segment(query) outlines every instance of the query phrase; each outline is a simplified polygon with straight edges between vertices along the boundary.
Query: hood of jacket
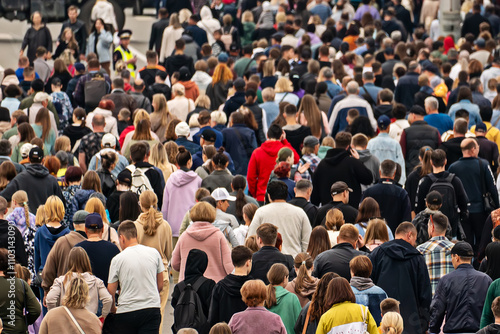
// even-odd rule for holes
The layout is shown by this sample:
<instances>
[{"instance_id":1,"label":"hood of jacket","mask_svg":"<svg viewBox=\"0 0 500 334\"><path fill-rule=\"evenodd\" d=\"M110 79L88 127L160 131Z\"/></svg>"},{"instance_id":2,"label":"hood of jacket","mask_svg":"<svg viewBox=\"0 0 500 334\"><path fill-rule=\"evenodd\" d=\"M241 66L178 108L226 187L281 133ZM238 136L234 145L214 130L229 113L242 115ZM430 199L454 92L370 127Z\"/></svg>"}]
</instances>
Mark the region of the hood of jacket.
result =
<instances>
[{"instance_id":1,"label":"hood of jacket","mask_svg":"<svg viewBox=\"0 0 500 334\"><path fill-rule=\"evenodd\" d=\"M208 258L207 254L203 251L198 249L192 249L189 253L186 261L185 274L185 280L190 281L200 276L203 276L208 266Z\"/></svg>"},{"instance_id":2,"label":"hood of jacket","mask_svg":"<svg viewBox=\"0 0 500 334\"><path fill-rule=\"evenodd\" d=\"M278 153L279 150L285 146L279 141L269 141L269 140L265 142L261 145L262 152L263 150L268 156L272 157L276 157Z\"/></svg>"},{"instance_id":3,"label":"hood of jacket","mask_svg":"<svg viewBox=\"0 0 500 334\"><path fill-rule=\"evenodd\" d=\"M179 170L171 174L170 178L169 178L175 187L180 187L192 182L196 180L198 176L194 171L190 171L186 172L182 170Z\"/></svg>"},{"instance_id":4,"label":"hood of jacket","mask_svg":"<svg viewBox=\"0 0 500 334\"><path fill-rule=\"evenodd\" d=\"M312 277L313 281L313 282L308 281L304 280L302 290L297 294L304 298L311 298L316 289L319 279L315 277ZM296 282L297 278L294 279L294 280L290 282L292 290L295 291Z\"/></svg>"},{"instance_id":5,"label":"hood of jacket","mask_svg":"<svg viewBox=\"0 0 500 334\"><path fill-rule=\"evenodd\" d=\"M223 280L219 281L219 283L224 289L226 293L232 297L241 297L241 293L240 290L244 283L249 280L252 279L250 276L239 276L231 274L227 276Z\"/></svg>"},{"instance_id":6,"label":"hood of jacket","mask_svg":"<svg viewBox=\"0 0 500 334\"><path fill-rule=\"evenodd\" d=\"M112 115L112 111L110 110L108 110L97 107L97 108L94 109L94 114L99 114L104 116L105 117L113 116Z\"/></svg>"},{"instance_id":7,"label":"hood of jacket","mask_svg":"<svg viewBox=\"0 0 500 334\"><path fill-rule=\"evenodd\" d=\"M412 258L421 254L416 248L412 246L407 242L403 240L399 239L395 239L378 247L382 247L384 254L390 257L395 260L407 260Z\"/></svg>"},{"instance_id":8,"label":"hood of jacket","mask_svg":"<svg viewBox=\"0 0 500 334\"><path fill-rule=\"evenodd\" d=\"M86 203L92 193L96 192L95 191L91 189L80 189L78 190L77 190L74 196L74 197L76 200L80 205Z\"/></svg>"},{"instance_id":9,"label":"hood of jacket","mask_svg":"<svg viewBox=\"0 0 500 334\"><path fill-rule=\"evenodd\" d=\"M47 168L40 164L31 164L27 166L26 171L31 175L37 178L45 178L48 174L49 176L49 172Z\"/></svg>"},{"instance_id":10,"label":"hood of jacket","mask_svg":"<svg viewBox=\"0 0 500 334\"><path fill-rule=\"evenodd\" d=\"M205 240L211 236L215 233L220 230L212 224L207 222L193 222L189 229L188 229L184 232L186 233L196 240L201 242Z\"/></svg>"},{"instance_id":11,"label":"hood of jacket","mask_svg":"<svg viewBox=\"0 0 500 334\"><path fill-rule=\"evenodd\" d=\"M359 150L358 152L359 156L359 160L364 163L365 162L369 160L372 156L371 152L367 149L363 149L365 150Z\"/></svg>"},{"instance_id":12,"label":"hood of jacket","mask_svg":"<svg viewBox=\"0 0 500 334\"><path fill-rule=\"evenodd\" d=\"M66 228L61 228L58 234L52 234L46 226L47 225L43 225L44 228L41 227L37 229L37 232L39 232L43 238L43 239L47 241L51 248L54 245L58 238L62 237L68 233Z\"/></svg>"},{"instance_id":13,"label":"hood of jacket","mask_svg":"<svg viewBox=\"0 0 500 334\"><path fill-rule=\"evenodd\" d=\"M276 298L278 306L279 305L281 301L282 298L290 292L281 286L275 286Z\"/></svg>"},{"instance_id":14,"label":"hood of jacket","mask_svg":"<svg viewBox=\"0 0 500 334\"><path fill-rule=\"evenodd\" d=\"M12 84L15 85L19 85L19 80L15 74L13 74L5 77L2 81L2 85L7 86Z\"/></svg>"},{"instance_id":15,"label":"hood of jacket","mask_svg":"<svg viewBox=\"0 0 500 334\"><path fill-rule=\"evenodd\" d=\"M329 150L328 150L324 160L331 165L335 165L334 166L338 164L343 160L349 157L350 155L348 151L344 149L333 148Z\"/></svg>"},{"instance_id":16,"label":"hood of jacket","mask_svg":"<svg viewBox=\"0 0 500 334\"><path fill-rule=\"evenodd\" d=\"M200 12L200 16L202 20L214 19L213 18L212 13L209 7L207 6L203 6Z\"/></svg>"},{"instance_id":17,"label":"hood of jacket","mask_svg":"<svg viewBox=\"0 0 500 334\"><path fill-rule=\"evenodd\" d=\"M191 81L184 81L180 82L185 88L186 90L193 89L198 85L194 82L190 80Z\"/></svg>"},{"instance_id":18,"label":"hood of jacket","mask_svg":"<svg viewBox=\"0 0 500 334\"><path fill-rule=\"evenodd\" d=\"M212 82L212 78L208 73L201 71L196 71L191 80L195 82L197 81L208 85L208 84Z\"/></svg>"}]
</instances>

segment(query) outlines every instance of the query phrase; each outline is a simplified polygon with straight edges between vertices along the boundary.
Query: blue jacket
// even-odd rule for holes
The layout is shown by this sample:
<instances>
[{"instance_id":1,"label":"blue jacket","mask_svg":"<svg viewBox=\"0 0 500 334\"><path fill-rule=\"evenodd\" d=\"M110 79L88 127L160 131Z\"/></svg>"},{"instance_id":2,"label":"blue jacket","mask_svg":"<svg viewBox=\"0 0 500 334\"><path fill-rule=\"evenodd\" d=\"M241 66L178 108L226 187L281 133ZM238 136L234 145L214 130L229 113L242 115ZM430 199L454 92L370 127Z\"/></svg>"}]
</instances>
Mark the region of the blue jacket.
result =
<instances>
[{"instance_id":1,"label":"blue jacket","mask_svg":"<svg viewBox=\"0 0 500 334\"><path fill-rule=\"evenodd\" d=\"M205 30L201 28L196 25L188 25L185 29L185 30L190 32L193 39L200 47L207 42L208 44L207 33Z\"/></svg>"},{"instance_id":2,"label":"blue jacket","mask_svg":"<svg viewBox=\"0 0 500 334\"><path fill-rule=\"evenodd\" d=\"M37 273L43 270L44 265L50 251L58 238L70 233L70 230L66 227L62 229L56 234L52 234L49 230L46 225L43 225L37 229L35 236L34 246L35 250L34 255L35 253L34 263L35 261L35 272Z\"/></svg>"},{"instance_id":3,"label":"blue jacket","mask_svg":"<svg viewBox=\"0 0 500 334\"><path fill-rule=\"evenodd\" d=\"M467 110L469 113L469 129L473 126L482 121L479 111L479 106L475 104L468 100L460 100L462 101L456 103L450 107L448 114L451 118L454 123L455 119L455 115L458 110L463 109Z\"/></svg>"},{"instance_id":4,"label":"blue jacket","mask_svg":"<svg viewBox=\"0 0 500 334\"><path fill-rule=\"evenodd\" d=\"M201 149L200 145L188 140L187 138L183 137L178 137L175 142L179 146L184 146L191 154L193 156L199 151L201 151Z\"/></svg>"},{"instance_id":5,"label":"blue jacket","mask_svg":"<svg viewBox=\"0 0 500 334\"><path fill-rule=\"evenodd\" d=\"M91 33L89 36L86 51L86 56L90 53L97 53L99 58L99 63L110 62L111 60L111 56L110 47L113 41L113 37L110 31L102 31L97 38L97 45L95 48L96 32Z\"/></svg>"},{"instance_id":6,"label":"blue jacket","mask_svg":"<svg viewBox=\"0 0 500 334\"><path fill-rule=\"evenodd\" d=\"M499 207L499 201L498 192L495 186L495 180L488 163L485 159L469 158L464 158L462 157L450 166L448 171L455 174L462 182L465 191L469 199L469 213L479 213L484 212L484 207L482 193L482 185L480 175L480 168L479 161L481 161L481 166L485 180L486 190L491 194L496 206Z\"/></svg>"},{"instance_id":7,"label":"blue jacket","mask_svg":"<svg viewBox=\"0 0 500 334\"><path fill-rule=\"evenodd\" d=\"M431 305L429 331L431 333L439 333L443 320L446 314L446 322L443 329L443 333L474 333L479 330L481 315L487 292L492 280L489 276L474 269L471 264L461 264L452 272L444 276L439 280Z\"/></svg>"},{"instance_id":8,"label":"blue jacket","mask_svg":"<svg viewBox=\"0 0 500 334\"><path fill-rule=\"evenodd\" d=\"M381 301L387 298L387 295L383 289L375 285L367 289L361 290L353 286L350 286L356 298L356 303L363 305L368 307L370 312L377 324L380 324L381 318L381 314L380 305ZM355 277L351 278L351 282L352 281Z\"/></svg>"},{"instance_id":9,"label":"blue jacket","mask_svg":"<svg viewBox=\"0 0 500 334\"><path fill-rule=\"evenodd\" d=\"M394 98L396 102L404 104L408 111L410 110L414 103L414 97L417 92L419 92L420 88L418 84L418 80L419 74L415 72L408 72L407 74L400 78L396 87L394 94Z\"/></svg>"},{"instance_id":10,"label":"blue jacket","mask_svg":"<svg viewBox=\"0 0 500 334\"><path fill-rule=\"evenodd\" d=\"M223 145L232 158L233 158L235 174L246 175L250 158L249 153L253 151L257 146L255 131L242 124L234 124L233 127L222 130L223 140Z\"/></svg>"},{"instance_id":11,"label":"blue jacket","mask_svg":"<svg viewBox=\"0 0 500 334\"><path fill-rule=\"evenodd\" d=\"M230 98L226 102L224 106L223 111L226 113L228 120L231 113L238 110L242 105L246 103L245 92L243 91L241 92L237 92Z\"/></svg>"},{"instance_id":12,"label":"blue jacket","mask_svg":"<svg viewBox=\"0 0 500 334\"><path fill-rule=\"evenodd\" d=\"M200 128L200 130L194 135L193 136L193 142L199 145L200 145L200 140L202 132L206 129L210 129L214 131L216 135L216 140L214 145L217 149L223 145L223 136L221 132L209 126L207 126Z\"/></svg>"}]
</instances>

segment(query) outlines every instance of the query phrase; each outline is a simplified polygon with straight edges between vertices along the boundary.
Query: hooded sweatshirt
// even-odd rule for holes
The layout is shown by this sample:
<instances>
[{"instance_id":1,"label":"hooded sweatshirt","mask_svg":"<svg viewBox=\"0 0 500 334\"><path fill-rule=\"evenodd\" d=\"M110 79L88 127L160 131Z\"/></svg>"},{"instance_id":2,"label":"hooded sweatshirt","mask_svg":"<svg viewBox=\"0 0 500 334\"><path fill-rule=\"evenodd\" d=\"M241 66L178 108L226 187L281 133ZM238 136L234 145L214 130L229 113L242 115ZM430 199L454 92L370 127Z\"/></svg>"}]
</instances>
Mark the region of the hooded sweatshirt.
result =
<instances>
[{"instance_id":1,"label":"hooded sweatshirt","mask_svg":"<svg viewBox=\"0 0 500 334\"><path fill-rule=\"evenodd\" d=\"M285 326L288 333L294 333L294 326L299 316L300 312L302 308L299 301L298 297L281 286L276 286L274 287L276 295L277 304L270 308L269 307L269 311L279 315L281 318Z\"/></svg>"},{"instance_id":2,"label":"hooded sweatshirt","mask_svg":"<svg viewBox=\"0 0 500 334\"><path fill-rule=\"evenodd\" d=\"M359 155L359 160L363 163L365 167L371 171L373 176L373 182L374 182L378 179L379 175L379 171L380 163L379 159L375 156L371 154L370 150L366 149L362 150L357 151ZM364 191L367 187L363 185L362 184L362 188Z\"/></svg>"},{"instance_id":3,"label":"hooded sweatshirt","mask_svg":"<svg viewBox=\"0 0 500 334\"><path fill-rule=\"evenodd\" d=\"M190 210L195 203L195 193L201 186L202 179L193 171L186 172L182 170L177 170L176 172L172 173L167 182L164 191L163 198L162 213L164 218L170 225L172 229L172 237L179 237L179 230L185 213Z\"/></svg>"},{"instance_id":4,"label":"hooded sweatshirt","mask_svg":"<svg viewBox=\"0 0 500 334\"><path fill-rule=\"evenodd\" d=\"M224 322L228 323L234 313L243 311L247 308L246 304L243 302L240 290L245 282L254 279L250 276L239 276L232 274L230 274L217 283L214 289L208 319L210 326L212 326L219 322Z\"/></svg>"},{"instance_id":5,"label":"hooded sweatshirt","mask_svg":"<svg viewBox=\"0 0 500 334\"><path fill-rule=\"evenodd\" d=\"M263 202L266 189L269 178L275 166L278 152L281 148L286 147L290 148L294 153L294 164L299 163L299 156L297 153L286 139L281 141L275 140L268 140L253 152L249 163L247 177L249 193L259 201Z\"/></svg>"},{"instance_id":6,"label":"hooded sweatshirt","mask_svg":"<svg viewBox=\"0 0 500 334\"><path fill-rule=\"evenodd\" d=\"M48 197L55 195L59 197L64 202L64 198L60 187L59 186L56 178L50 175L48 169L42 165L34 163L36 164L29 164L24 172L17 175L0 194L3 197L9 202L10 202L14 193L19 190L24 190L29 192L29 212L36 212L39 206L45 203ZM36 184L36 188L32 186Z\"/></svg>"},{"instance_id":7,"label":"hooded sweatshirt","mask_svg":"<svg viewBox=\"0 0 500 334\"><path fill-rule=\"evenodd\" d=\"M208 73L201 71L196 71L191 79L194 83L196 83L199 89L200 93L205 93L206 90L208 85L212 83L212 78Z\"/></svg>"},{"instance_id":8,"label":"hooded sweatshirt","mask_svg":"<svg viewBox=\"0 0 500 334\"><path fill-rule=\"evenodd\" d=\"M185 88L185 96L188 98L194 100L192 101L196 101L196 100L200 94L199 88L198 87L196 83L192 81L181 81L178 83L182 84Z\"/></svg>"},{"instance_id":9,"label":"hooded sweatshirt","mask_svg":"<svg viewBox=\"0 0 500 334\"><path fill-rule=\"evenodd\" d=\"M297 279L297 278L293 279L293 281L289 282L287 286L286 285L286 290L296 295L298 298L302 308L308 303L311 301L313 293L315 292L319 279L315 277L310 277L312 278L312 282L305 280L304 280L302 289L298 294L295 290Z\"/></svg>"},{"instance_id":10,"label":"hooded sweatshirt","mask_svg":"<svg viewBox=\"0 0 500 334\"><path fill-rule=\"evenodd\" d=\"M86 126L91 129L92 129L92 120L95 114L96 115L102 115L105 119L105 123L104 132L113 134L116 137L118 137L117 119L113 116L112 110L108 110L97 107L94 111L88 114L86 120Z\"/></svg>"},{"instance_id":11,"label":"hooded sweatshirt","mask_svg":"<svg viewBox=\"0 0 500 334\"><path fill-rule=\"evenodd\" d=\"M184 280L184 274L189 252L193 249L203 249L206 253L209 259L207 268L204 274L206 278L212 278L216 283L233 271L234 267L231 258L231 251L224 235L219 229L209 222L193 222L193 224L180 236L173 253L171 264L175 271L179 271L179 281ZM177 195L176 197L184 198Z\"/></svg>"},{"instance_id":12,"label":"hooded sweatshirt","mask_svg":"<svg viewBox=\"0 0 500 334\"><path fill-rule=\"evenodd\" d=\"M209 7L204 5L200 12L200 14L201 20L197 23L198 27L204 29L207 33L208 42L211 46L214 42L215 44L215 39L212 33L216 30L221 29L221 27L220 22L216 19L213 18L212 13Z\"/></svg>"},{"instance_id":13,"label":"hooded sweatshirt","mask_svg":"<svg viewBox=\"0 0 500 334\"><path fill-rule=\"evenodd\" d=\"M59 228L55 229L46 225L44 225L37 229L35 236L35 246L34 244L35 252L35 257L34 261L35 265L35 272L37 273L42 271L44 266L45 266L45 262L50 251L57 240L59 238L71 232L70 230L62 225Z\"/></svg>"}]
</instances>

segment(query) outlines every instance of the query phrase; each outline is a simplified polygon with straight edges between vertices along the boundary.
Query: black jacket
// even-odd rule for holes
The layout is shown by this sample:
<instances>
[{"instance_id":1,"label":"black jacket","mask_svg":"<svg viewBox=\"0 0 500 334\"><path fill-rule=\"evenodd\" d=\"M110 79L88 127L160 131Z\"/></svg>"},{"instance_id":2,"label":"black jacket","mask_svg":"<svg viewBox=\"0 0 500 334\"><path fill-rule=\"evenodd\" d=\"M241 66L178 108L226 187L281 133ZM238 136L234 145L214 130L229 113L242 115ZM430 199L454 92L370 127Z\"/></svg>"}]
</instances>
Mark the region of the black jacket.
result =
<instances>
[{"instance_id":1,"label":"black jacket","mask_svg":"<svg viewBox=\"0 0 500 334\"><path fill-rule=\"evenodd\" d=\"M313 225L316 215L318 211L318 208L304 198L302 197L296 197L291 200L288 203L298 207L302 208L308 217L309 221L310 221L311 225Z\"/></svg>"},{"instance_id":2,"label":"black jacket","mask_svg":"<svg viewBox=\"0 0 500 334\"><path fill-rule=\"evenodd\" d=\"M206 95L210 98L211 104L211 110L218 110L219 106L225 103L228 95L228 91L232 86L232 82L230 79L226 84L220 81L215 84L210 83L207 87L206 91ZM245 101L244 98L244 93L243 96L243 101L234 111L238 109Z\"/></svg>"},{"instance_id":3,"label":"black jacket","mask_svg":"<svg viewBox=\"0 0 500 334\"><path fill-rule=\"evenodd\" d=\"M424 146L429 146L433 149L437 149L441 143L441 139L437 129L427 124L424 120L413 122L410 127L403 130L400 141L406 164L406 170L407 176L413 169L413 168L419 164L419 150Z\"/></svg>"},{"instance_id":4,"label":"black jacket","mask_svg":"<svg viewBox=\"0 0 500 334\"><path fill-rule=\"evenodd\" d=\"M452 272L442 277L439 281L431 304L430 313L430 320L429 331L434 334L439 332L446 314L446 322L443 328L443 333L474 333L479 330L480 321L484 303L489 286L493 282L489 276L474 269L471 264L461 264Z\"/></svg>"},{"instance_id":5,"label":"black jacket","mask_svg":"<svg viewBox=\"0 0 500 334\"><path fill-rule=\"evenodd\" d=\"M29 201L28 203L30 212L36 212L39 206L45 203L49 196L55 195L59 197L64 203L65 201L60 187L59 186L56 178L49 174L48 169L40 164L31 164L27 166L26 171L25 171L17 175L0 194L3 197L9 202L10 202L14 193L19 190L26 190L29 194Z\"/></svg>"},{"instance_id":6,"label":"black jacket","mask_svg":"<svg viewBox=\"0 0 500 334\"><path fill-rule=\"evenodd\" d=\"M228 323L233 314L244 311L247 307L242 298L240 291L241 288L246 281L254 279L250 276L238 276L230 274L215 285L212 296L208 320L210 326L212 326L219 322L224 322Z\"/></svg>"},{"instance_id":7,"label":"black jacket","mask_svg":"<svg viewBox=\"0 0 500 334\"><path fill-rule=\"evenodd\" d=\"M230 154L233 160L235 168L235 174L246 175L251 154L257 146L256 136L254 131L243 124L234 124L232 127L222 130L223 138L223 145L228 153Z\"/></svg>"},{"instance_id":8,"label":"black jacket","mask_svg":"<svg viewBox=\"0 0 500 334\"><path fill-rule=\"evenodd\" d=\"M420 88L418 84L418 78L419 74L415 72L409 72L399 79L398 84L396 88L394 93L394 97L396 102L404 104L408 111L410 110L414 103L414 97L417 92L419 92Z\"/></svg>"},{"instance_id":9,"label":"black jacket","mask_svg":"<svg viewBox=\"0 0 500 334\"><path fill-rule=\"evenodd\" d=\"M301 125L301 126L294 130L292 130L284 129L284 130L286 134L286 138L295 150L299 155L300 156L302 156L301 151L304 139L308 136L312 135L311 130L309 127Z\"/></svg>"},{"instance_id":10,"label":"black jacket","mask_svg":"<svg viewBox=\"0 0 500 334\"><path fill-rule=\"evenodd\" d=\"M467 15L463 23L461 30L461 36L464 37L467 33L471 33L473 34L475 38L477 38L479 34L479 27L481 23L486 22L489 24L489 21L479 13L475 13L477 14L473 14Z\"/></svg>"},{"instance_id":11,"label":"black jacket","mask_svg":"<svg viewBox=\"0 0 500 334\"><path fill-rule=\"evenodd\" d=\"M480 146L479 157L484 159L489 162L491 170L495 175L498 168L499 152L498 145L494 142L489 140L483 136L476 136L476 140Z\"/></svg>"},{"instance_id":12,"label":"black jacket","mask_svg":"<svg viewBox=\"0 0 500 334\"><path fill-rule=\"evenodd\" d=\"M226 113L228 120L232 112L236 111L246 102L245 93L244 91L236 91L234 95L226 101L223 110ZM212 86L210 84L207 88L207 93L208 91L208 87ZM216 109L218 109L218 105Z\"/></svg>"},{"instance_id":13,"label":"black jacket","mask_svg":"<svg viewBox=\"0 0 500 334\"><path fill-rule=\"evenodd\" d=\"M351 276L350 271L349 262L355 257L359 255L366 255L366 253L354 249L352 245L346 242L335 245L332 249L319 254L314 261L314 267L313 276L320 278L325 274L330 272L334 272L350 281Z\"/></svg>"},{"instance_id":14,"label":"black jacket","mask_svg":"<svg viewBox=\"0 0 500 334\"><path fill-rule=\"evenodd\" d=\"M445 151L447 160L446 169L448 169L451 164L459 160L462 156L462 151L460 147L461 143L465 138L466 137L454 137L442 143L439 147L441 149Z\"/></svg>"},{"instance_id":15,"label":"black jacket","mask_svg":"<svg viewBox=\"0 0 500 334\"><path fill-rule=\"evenodd\" d=\"M145 94L150 100L151 101L154 94L155 94L159 93L164 95L168 102L169 99L170 101L171 95L171 88L167 85L163 83L153 83L152 85L148 87L147 93Z\"/></svg>"},{"instance_id":16,"label":"black jacket","mask_svg":"<svg viewBox=\"0 0 500 334\"><path fill-rule=\"evenodd\" d=\"M167 57L165 61L165 65L164 65L169 76L172 76L174 72L179 71L180 68L184 66L188 68L191 75L195 74L193 59L184 54L179 54L181 55L174 55Z\"/></svg>"},{"instance_id":17,"label":"black jacket","mask_svg":"<svg viewBox=\"0 0 500 334\"><path fill-rule=\"evenodd\" d=\"M276 263L281 263L285 265L290 272L292 270L294 263L293 256L281 253L277 248L270 246L263 246L260 250L253 254L252 261L252 268L250 274L254 279L258 279L262 280L266 284L270 284L267 278L267 274L272 265Z\"/></svg>"},{"instance_id":18,"label":"black jacket","mask_svg":"<svg viewBox=\"0 0 500 334\"><path fill-rule=\"evenodd\" d=\"M151 33L149 43L149 50L154 50L159 54L161 49L162 39L164 30L166 29L169 24L169 19L167 18L163 18L152 24L151 31Z\"/></svg>"},{"instance_id":19,"label":"black jacket","mask_svg":"<svg viewBox=\"0 0 500 334\"><path fill-rule=\"evenodd\" d=\"M24 241L23 237L18 229L15 224L11 224L6 220L0 218L0 248L4 248L10 250L15 253L14 254L16 262L23 266L28 267L28 258L25 249ZM12 243L9 239L9 231L12 235L12 231L14 234L14 242L13 247L11 249Z\"/></svg>"},{"instance_id":20,"label":"black jacket","mask_svg":"<svg viewBox=\"0 0 500 334\"><path fill-rule=\"evenodd\" d=\"M328 211L333 208L337 208L343 213L345 222L346 223L354 224L356 220L358 214L358 210L351 206L351 205L340 202L329 201L331 202L321 206L318 210L314 222L313 227L321 225L325 226L325 218Z\"/></svg>"},{"instance_id":21,"label":"black jacket","mask_svg":"<svg viewBox=\"0 0 500 334\"><path fill-rule=\"evenodd\" d=\"M385 105L381 104L374 107L373 111L374 115L374 116L377 120L380 116L385 115L390 118L392 118L392 111L393 107L392 104Z\"/></svg>"},{"instance_id":22,"label":"black jacket","mask_svg":"<svg viewBox=\"0 0 500 334\"><path fill-rule=\"evenodd\" d=\"M317 167L313 176L313 189L311 202L316 205L329 203L332 197L330 191L332 184L338 181L344 181L353 191L350 195L349 204L354 207L358 207L361 197L361 184L367 185L371 184L373 180L373 176L371 171L365 167L363 163L357 159L353 158L347 150L334 148L329 150Z\"/></svg>"},{"instance_id":23,"label":"black jacket","mask_svg":"<svg viewBox=\"0 0 500 334\"><path fill-rule=\"evenodd\" d=\"M363 198L370 197L374 198L379 204L381 216L385 218L388 225L394 234L398 224L404 221L411 221L411 207L408 193L402 188L397 185L390 179L380 179L378 183L367 189L363 194Z\"/></svg>"},{"instance_id":24,"label":"black jacket","mask_svg":"<svg viewBox=\"0 0 500 334\"><path fill-rule=\"evenodd\" d=\"M432 295L428 270L424 258L417 249L404 240L396 239L378 246L369 256L373 265L373 268L371 277L374 283L385 291L389 297L394 298L399 301L405 301L400 304L400 312L405 324L405 329L403 333L414 334L422 334L428 329L429 311Z\"/></svg>"}]
</instances>

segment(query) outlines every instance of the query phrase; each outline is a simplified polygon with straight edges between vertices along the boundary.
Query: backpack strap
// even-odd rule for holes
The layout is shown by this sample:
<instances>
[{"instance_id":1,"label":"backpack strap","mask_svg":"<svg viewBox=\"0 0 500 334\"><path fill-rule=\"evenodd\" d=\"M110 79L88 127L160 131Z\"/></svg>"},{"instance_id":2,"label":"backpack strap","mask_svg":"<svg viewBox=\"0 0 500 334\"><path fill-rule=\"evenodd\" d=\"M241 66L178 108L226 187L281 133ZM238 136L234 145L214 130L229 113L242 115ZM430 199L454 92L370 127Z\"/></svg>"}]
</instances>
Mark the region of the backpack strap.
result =
<instances>
[{"instance_id":1,"label":"backpack strap","mask_svg":"<svg viewBox=\"0 0 500 334\"><path fill-rule=\"evenodd\" d=\"M445 179L447 182L452 183L452 181L455 175L454 173L449 173L449 174Z\"/></svg>"},{"instance_id":2,"label":"backpack strap","mask_svg":"<svg viewBox=\"0 0 500 334\"><path fill-rule=\"evenodd\" d=\"M430 179L432 182L433 183L437 181L439 179L432 173L431 173L427 175Z\"/></svg>"},{"instance_id":3,"label":"backpack strap","mask_svg":"<svg viewBox=\"0 0 500 334\"><path fill-rule=\"evenodd\" d=\"M178 283L177 286L181 294L183 292L187 285L186 285L185 281L182 281Z\"/></svg>"},{"instance_id":4,"label":"backpack strap","mask_svg":"<svg viewBox=\"0 0 500 334\"><path fill-rule=\"evenodd\" d=\"M200 276L192 285L193 290L194 290L196 293L199 289L208 279L203 276Z\"/></svg>"}]
</instances>

